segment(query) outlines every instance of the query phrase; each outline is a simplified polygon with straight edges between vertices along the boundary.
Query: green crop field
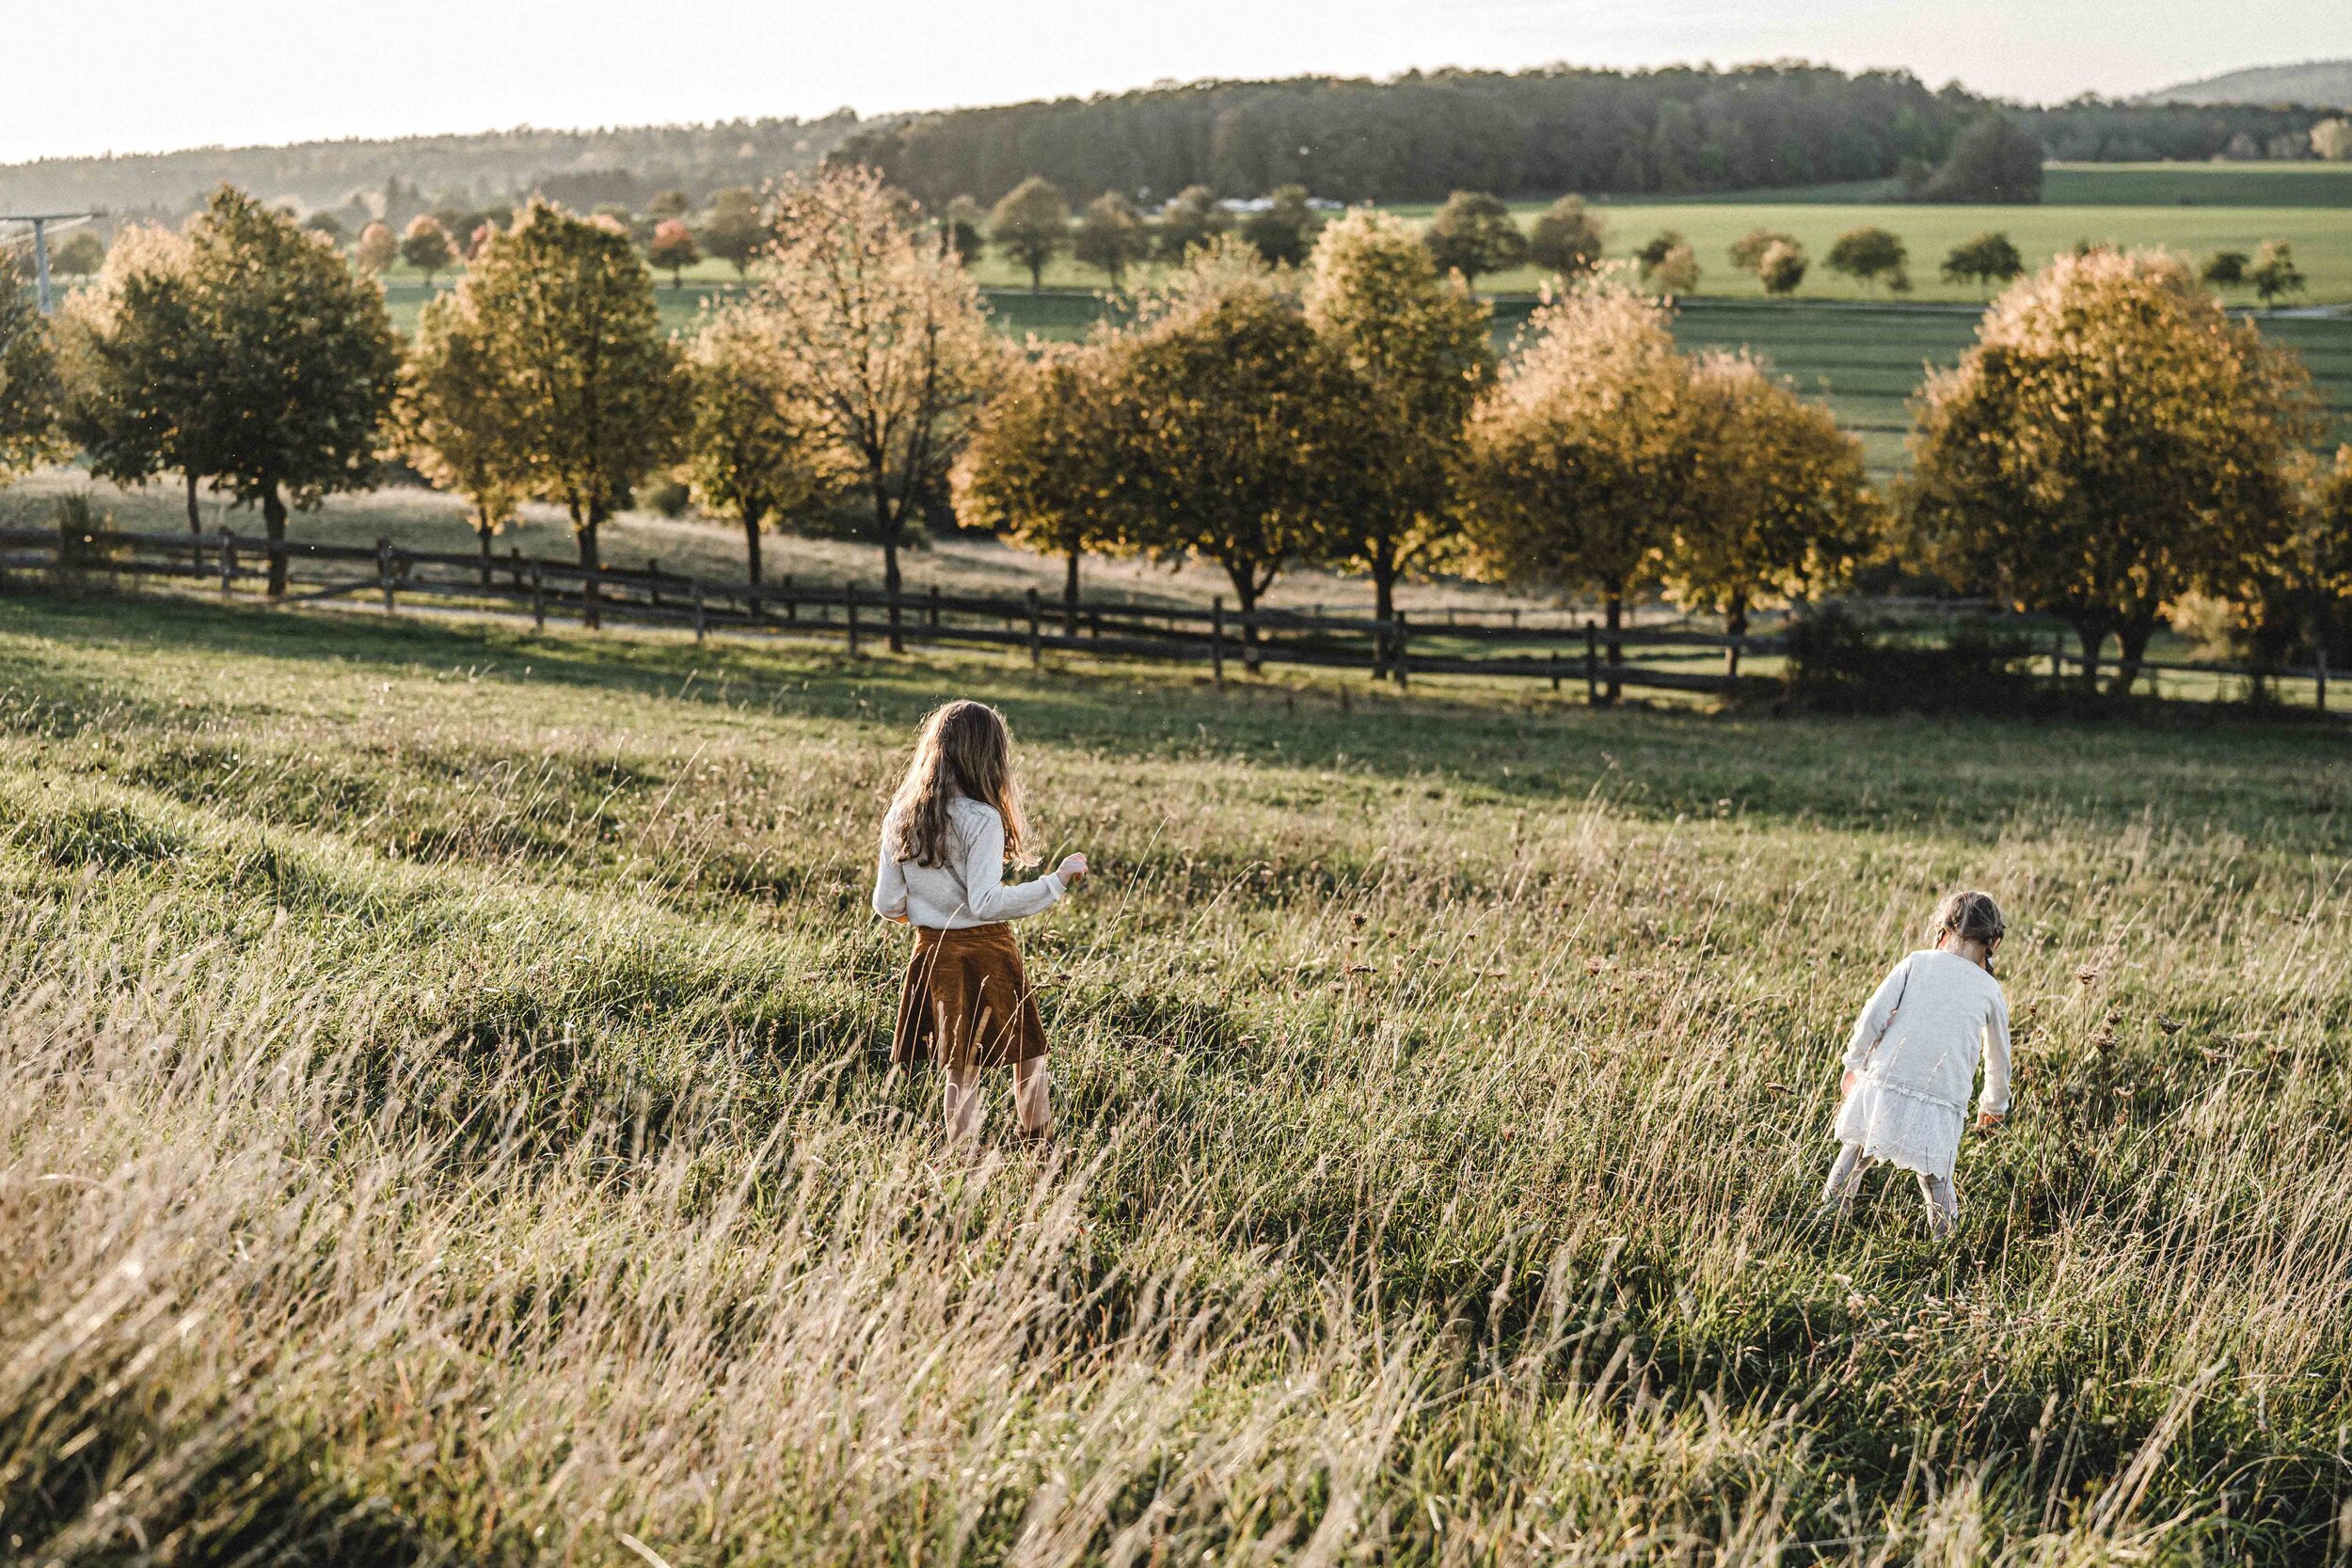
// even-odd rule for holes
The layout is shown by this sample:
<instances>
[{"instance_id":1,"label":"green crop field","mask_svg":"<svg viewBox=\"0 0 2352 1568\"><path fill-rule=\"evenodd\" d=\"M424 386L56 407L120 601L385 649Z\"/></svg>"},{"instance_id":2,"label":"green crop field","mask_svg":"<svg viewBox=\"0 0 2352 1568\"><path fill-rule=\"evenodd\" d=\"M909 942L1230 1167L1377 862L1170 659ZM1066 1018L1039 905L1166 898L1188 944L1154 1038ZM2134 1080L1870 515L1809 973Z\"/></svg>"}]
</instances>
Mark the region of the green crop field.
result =
<instances>
[{"instance_id":1,"label":"green crop field","mask_svg":"<svg viewBox=\"0 0 2352 1568\"><path fill-rule=\"evenodd\" d=\"M2336 1538L2351 1383L2352 771L2318 727L1805 721L1393 692L1312 679L1211 690L1197 673L766 646L22 594L0 599L1 1248L0 1501L12 1560L691 1563L2320 1562ZM873 829L915 717L951 693L999 702L1016 724L1043 846L1089 851L1097 876L1024 935L1052 1037L1061 1148L1046 1164L1007 1146L1002 1084L977 1159L936 1136L936 1081L882 1066L905 938L866 909ZM1849 1229L1812 1228L1844 1027L1941 890L1987 885L2012 911L2002 968L2018 1022L2016 1113L1963 1148L1958 1242L1931 1243L1913 1190L1881 1175Z\"/></svg>"}]
</instances>

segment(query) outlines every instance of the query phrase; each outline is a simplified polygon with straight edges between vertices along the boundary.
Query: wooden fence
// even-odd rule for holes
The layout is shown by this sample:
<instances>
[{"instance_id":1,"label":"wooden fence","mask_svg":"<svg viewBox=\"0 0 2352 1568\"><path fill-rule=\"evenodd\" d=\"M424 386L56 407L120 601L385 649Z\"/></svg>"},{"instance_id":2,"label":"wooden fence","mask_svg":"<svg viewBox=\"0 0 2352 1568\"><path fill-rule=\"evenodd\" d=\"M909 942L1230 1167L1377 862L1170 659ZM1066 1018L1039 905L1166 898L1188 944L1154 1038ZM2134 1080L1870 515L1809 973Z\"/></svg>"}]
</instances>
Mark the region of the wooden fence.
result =
<instances>
[{"instance_id":1,"label":"wooden fence","mask_svg":"<svg viewBox=\"0 0 2352 1568\"><path fill-rule=\"evenodd\" d=\"M855 583L803 588L788 575L762 587L647 569L586 571L575 562L522 556L411 550L381 540L370 546L292 540L277 547L286 565L285 604L377 596L388 612L406 599L439 608L528 613L540 627L550 618L691 627L699 639L715 631L844 638L852 654L871 641L1025 648L1034 663L1049 651L1207 664L1220 685L1230 661L1252 670L1273 663L1361 671L1406 685L1413 675L1461 675L1545 680L1556 690L1580 682L1595 703L1630 687L1721 695L1756 677L1735 673L1740 656L1784 652L1779 637L1733 637L1678 626L1601 629L1590 617L1560 624L1571 612L1465 607L1387 619L1268 609L1243 615L1216 602L1205 610L1099 600L1070 607L1031 591L1020 598L944 594L935 584L891 597ZM202 582L229 595L267 580L273 547L253 536L0 528L0 569L116 578L165 578ZM2315 667L2261 670L2244 665L2148 661L2147 672L2311 683L2316 707L2328 707L2329 674L2324 660ZM1721 671L1631 663L1626 655L1645 651L1687 664L1695 656L1721 659ZM2081 657L2057 639L2046 656L2053 679L2081 671Z\"/></svg>"},{"instance_id":2,"label":"wooden fence","mask_svg":"<svg viewBox=\"0 0 2352 1568\"><path fill-rule=\"evenodd\" d=\"M598 569L541 558L410 550L381 539L373 546L292 541L277 547L286 562L285 604L374 597L390 612L408 601L452 610L495 608L546 624L549 618L691 627L699 638L716 632L842 637L853 653L871 641L1025 647L1034 663L1049 651L1204 663L1221 684L1229 662L1251 669L1279 664L1365 671L1406 685L1414 675L1472 675L1547 680L1555 690L1580 681L1595 702L1629 687L1720 694L1740 682L1735 673L1631 663L1628 652L1722 657L1779 651L1775 638L1734 638L1694 629L1628 627L1612 634L1595 625L1495 625L1510 612L1452 612L1444 622L1262 610L1245 615L1216 601L1206 610L1090 600L1073 608L1032 591L1018 598L946 594L935 585L889 596L857 584L801 587L788 575L760 587L652 570ZM72 573L86 578L181 578L236 594L267 580L272 549L264 540L221 531L201 534L0 528L0 569Z\"/></svg>"}]
</instances>

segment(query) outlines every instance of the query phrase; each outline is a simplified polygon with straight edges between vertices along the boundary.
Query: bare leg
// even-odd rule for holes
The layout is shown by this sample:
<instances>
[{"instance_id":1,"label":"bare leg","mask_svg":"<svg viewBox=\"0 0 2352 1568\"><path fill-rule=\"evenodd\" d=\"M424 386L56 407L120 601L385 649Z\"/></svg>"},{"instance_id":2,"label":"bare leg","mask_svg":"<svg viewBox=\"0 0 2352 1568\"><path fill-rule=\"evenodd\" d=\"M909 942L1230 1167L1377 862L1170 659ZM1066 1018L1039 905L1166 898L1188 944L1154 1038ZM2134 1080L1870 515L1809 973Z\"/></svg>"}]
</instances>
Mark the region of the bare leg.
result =
<instances>
[{"instance_id":1,"label":"bare leg","mask_svg":"<svg viewBox=\"0 0 2352 1568\"><path fill-rule=\"evenodd\" d=\"M1040 1056L1015 1063L1013 1094L1017 1120L1023 1130L1033 1134L1049 1133L1052 1126L1048 1098L1049 1079L1046 1057Z\"/></svg>"},{"instance_id":2,"label":"bare leg","mask_svg":"<svg viewBox=\"0 0 2352 1568\"><path fill-rule=\"evenodd\" d=\"M946 1127L951 1140L970 1141L977 1138L984 1110L979 1085L980 1070L975 1067L947 1069L944 1095Z\"/></svg>"},{"instance_id":3,"label":"bare leg","mask_svg":"<svg viewBox=\"0 0 2352 1568\"><path fill-rule=\"evenodd\" d=\"M1939 1240L1948 1240L1954 1233L1958 1214L1956 1192L1951 1180L1918 1172L1919 1185L1927 1206L1931 1232Z\"/></svg>"},{"instance_id":4,"label":"bare leg","mask_svg":"<svg viewBox=\"0 0 2352 1568\"><path fill-rule=\"evenodd\" d=\"M1842 1217L1851 1213L1852 1202L1867 1170L1860 1145L1849 1143L1843 1145L1823 1189L1821 1201L1824 1208Z\"/></svg>"}]
</instances>

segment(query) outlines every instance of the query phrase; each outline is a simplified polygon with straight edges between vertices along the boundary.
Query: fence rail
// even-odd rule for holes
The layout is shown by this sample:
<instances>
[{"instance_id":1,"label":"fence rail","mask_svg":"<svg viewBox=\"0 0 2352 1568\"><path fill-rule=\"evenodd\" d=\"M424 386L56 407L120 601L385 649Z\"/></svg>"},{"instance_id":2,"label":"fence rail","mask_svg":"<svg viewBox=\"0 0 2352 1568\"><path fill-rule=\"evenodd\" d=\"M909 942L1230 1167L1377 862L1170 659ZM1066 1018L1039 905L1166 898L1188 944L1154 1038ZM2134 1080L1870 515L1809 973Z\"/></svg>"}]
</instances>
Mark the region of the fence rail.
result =
<instances>
[{"instance_id":1,"label":"fence rail","mask_svg":"<svg viewBox=\"0 0 2352 1568\"><path fill-rule=\"evenodd\" d=\"M1589 701L1610 700L1626 688L1723 694L1757 680L1736 673L1740 657L1786 652L1785 639L1657 626L1602 628L1593 620L1555 626L1462 619L1520 612L1456 610L1379 618L1283 610L1229 610L1219 599L1205 610L1103 600L1072 605L1030 592L1019 597L946 594L934 585L888 596L854 582L818 587L797 585L789 575L758 586L647 569L635 571L527 556L412 550L381 539L373 546L260 539L221 530L206 534L0 528L0 570L184 579L216 586L225 595L270 579L272 564L282 562L286 588L278 602L299 605L374 595L391 612L405 596L451 609L528 613L540 627L550 618L691 627L699 639L715 631L844 638L852 654L870 641L1025 648L1034 663L1049 651L1208 664L1220 685L1229 660L1253 671L1271 664L1360 671L1405 685L1416 674L1547 680L1555 691L1581 682ZM2328 705L2328 668L2262 670L2244 665L2147 661L2143 671L2312 682L2317 707ZM1666 668L1627 660L1629 650L1721 659L1721 669ZM2055 641L2044 657L2053 679L2082 672L2082 657Z\"/></svg>"}]
</instances>

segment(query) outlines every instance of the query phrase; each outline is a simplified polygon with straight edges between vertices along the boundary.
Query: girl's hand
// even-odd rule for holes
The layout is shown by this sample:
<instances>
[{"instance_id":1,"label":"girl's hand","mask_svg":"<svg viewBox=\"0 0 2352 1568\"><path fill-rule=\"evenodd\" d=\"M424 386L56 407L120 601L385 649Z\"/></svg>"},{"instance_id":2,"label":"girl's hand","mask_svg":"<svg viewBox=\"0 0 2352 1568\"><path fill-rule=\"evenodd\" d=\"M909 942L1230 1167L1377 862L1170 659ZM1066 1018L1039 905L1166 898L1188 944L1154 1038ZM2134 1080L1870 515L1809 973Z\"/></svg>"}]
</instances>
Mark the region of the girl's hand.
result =
<instances>
[{"instance_id":1,"label":"girl's hand","mask_svg":"<svg viewBox=\"0 0 2352 1568\"><path fill-rule=\"evenodd\" d=\"M1082 853L1073 853L1065 858L1058 867L1057 872L1066 890L1074 889L1087 874L1089 869L1087 859Z\"/></svg>"},{"instance_id":2,"label":"girl's hand","mask_svg":"<svg viewBox=\"0 0 2352 1568\"><path fill-rule=\"evenodd\" d=\"M1850 1094L1858 1075L1854 1069L1846 1069L1842 1074L1840 1082L1840 1100Z\"/></svg>"},{"instance_id":3,"label":"girl's hand","mask_svg":"<svg viewBox=\"0 0 2352 1568\"><path fill-rule=\"evenodd\" d=\"M1989 1113L1979 1113L1978 1119L1978 1132L1988 1132L1999 1125L2004 1117Z\"/></svg>"}]
</instances>

